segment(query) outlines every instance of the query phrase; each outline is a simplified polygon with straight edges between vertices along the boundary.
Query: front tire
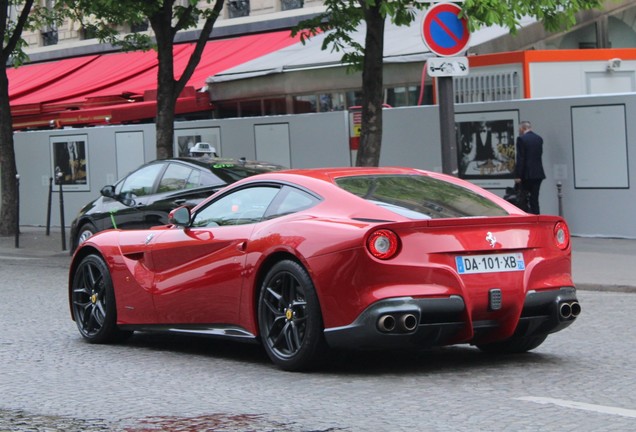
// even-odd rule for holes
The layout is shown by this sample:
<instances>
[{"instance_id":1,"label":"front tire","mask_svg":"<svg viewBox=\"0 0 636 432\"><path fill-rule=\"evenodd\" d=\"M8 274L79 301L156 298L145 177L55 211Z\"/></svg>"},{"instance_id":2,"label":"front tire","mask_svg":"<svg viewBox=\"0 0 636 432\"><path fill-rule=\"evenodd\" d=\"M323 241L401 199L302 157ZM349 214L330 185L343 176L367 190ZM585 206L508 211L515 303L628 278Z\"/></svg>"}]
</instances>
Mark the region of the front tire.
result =
<instances>
[{"instance_id":1,"label":"front tire","mask_svg":"<svg viewBox=\"0 0 636 432\"><path fill-rule=\"evenodd\" d=\"M306 370L316 365L322 357L326 350L326 343L324 337L321 311L313 283L307 272L299 263L289 260L285 260L277 263L269 270L262 284L258 304L258 318L261 338L265 350L273 363L285 370L292 371Z\"/></svg>"},{"instance_id":2,"label":"front tire","mask_svg":"<svg viewBox=\"0 0 636 432\"><path fill-rule=\"evenodd\" d=\"M82 337L90 343L108 343L118 341L132 334L132 332L124 332L119 330L116 324L116 303L111 276L107 266L103 259L97 255L88 255L81 261L76 270L72 280L71 293L73 316Z\"/></svg>"}]
</instances>

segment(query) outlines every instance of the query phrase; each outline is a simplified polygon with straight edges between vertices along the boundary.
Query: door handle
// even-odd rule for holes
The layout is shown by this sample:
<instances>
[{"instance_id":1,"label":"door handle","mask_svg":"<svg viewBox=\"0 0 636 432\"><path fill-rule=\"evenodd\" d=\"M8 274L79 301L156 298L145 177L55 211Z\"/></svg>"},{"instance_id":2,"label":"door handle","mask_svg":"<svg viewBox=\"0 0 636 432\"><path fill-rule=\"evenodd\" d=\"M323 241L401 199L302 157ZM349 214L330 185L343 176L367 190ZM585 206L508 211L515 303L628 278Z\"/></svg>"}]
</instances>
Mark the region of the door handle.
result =
<instances>
[{"instance_id":1,"label":"door handle","mask_svg":"<svg viewBox=\"0 0 636 432\"><path fill-rule=\"evenodd\" d=\"M241 241L243 242L239 242L236 246L237 250L241 251L245 251L246 247L246 241Z\"/></svg>"}]
</instances>

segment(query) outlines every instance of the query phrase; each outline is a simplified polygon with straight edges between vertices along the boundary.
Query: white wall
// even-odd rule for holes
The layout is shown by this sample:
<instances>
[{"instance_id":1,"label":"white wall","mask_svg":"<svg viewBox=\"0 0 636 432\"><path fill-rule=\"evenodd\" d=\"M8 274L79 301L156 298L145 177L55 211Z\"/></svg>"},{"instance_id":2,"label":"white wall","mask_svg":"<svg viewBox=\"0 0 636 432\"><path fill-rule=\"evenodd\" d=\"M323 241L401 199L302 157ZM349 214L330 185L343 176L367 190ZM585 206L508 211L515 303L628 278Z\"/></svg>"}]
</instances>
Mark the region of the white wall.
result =
<instances>
[{"instance_id":1,"label":"white wall","mask_svg":"<svg viewBox=\"0 0 636 432\"><path fill-rule=\"evenodd\" d=\"M67 128L60 130L50 130L19 132L14 134L17 168L20 175L20 225L45 226L49 199L49 180L53 175L50 137L77 135L86 135L88 159L88 190L73 190L68 186L63 189L65 226L69 225L83 205L98 197L102 187L117 180L119 175L126 174L131 168L118 166L118 160L127 157L117 145L117 134L143 136L143 161L148 162L156 158L156 136L154 124L95 127L89 128ZM188 135L200 135L204 138L210 130L220 129L220 156L234 158L245 157L249 159L256 159L256 126L272 124L285 125L289 128L289 144L285 160L291 162L289 167L350 166L350 155L348 147L348 129L346 112L330 113L289 116L255 117L238 119L179 122L175 126L175 136ZM53 184L51 226L61 226L59 206L59 187ZM134 144L135 158L139 160L139 148Z\"/></svg>"},{"instance_id":2,"label":"white wall","mask_svg":"<svg viewBox=\"0 0 636 432\"><path fill-rule=\"evenodd\" d=\"M533 122L534 128L545 140L543 161L547 177L542 186L540 201L542 213L558 214L557 183L562 184L564 214L574 235L636 238L636 225L633 221L636 210L636 123L629 120L636 117L636 94L512 101L455 105L457 115L505 112ZM116 126L56 131L19 132L15 134L16 161L21 178L20 221L22 225L45 225L48 191L47 179L51 174L50 136L79 132L88 135L90 191L65 191L65 221L67 226L82 205L99 195L100 189L116 171L115 132L143 130L145 155L147 162L155 157L155 140L154 125ZM177 129L220 128L222 156L256 158L255 126L265 124L288 124L291 168L350 165L349 134L346 111L329 113L186 122L178 123ZM621 170L628 174L627 187L614 187L614 183L590 185L580 181L587 173L575 170L575 149L585 146L605 146L601 140L576 140L572 122L579 108L601 107L618 107L625 116L625 125L624 131L608 130L604 136L620 136L626 147L625 161L618 161ZM441 156L438 106L387 109L384 113L384 133L380 165L398 165L441 171ZM52 225L59 226L58 192L56 187L53 196ZM603 160L598 160L598 167L606 168ZM503 194L503 189L494 189L495 193ZM609 127L600 123L599 128Z\"/></svg>"},{"instance_id":3,"label":"white wall","mask_svg":"<svg viewBox=\"0 0 636 432\"><path fill-rule=\"evenodd\" d=\"M607 72L607 61L591 61L587 62L575 62L565 63L548 62L542 63L537 62L529 64L530 86L532 98L563 97L590 94L615 93L624 93L636 91L636 61L622 61L620 69L615 72Z\"/></svg>"}]
</instances>

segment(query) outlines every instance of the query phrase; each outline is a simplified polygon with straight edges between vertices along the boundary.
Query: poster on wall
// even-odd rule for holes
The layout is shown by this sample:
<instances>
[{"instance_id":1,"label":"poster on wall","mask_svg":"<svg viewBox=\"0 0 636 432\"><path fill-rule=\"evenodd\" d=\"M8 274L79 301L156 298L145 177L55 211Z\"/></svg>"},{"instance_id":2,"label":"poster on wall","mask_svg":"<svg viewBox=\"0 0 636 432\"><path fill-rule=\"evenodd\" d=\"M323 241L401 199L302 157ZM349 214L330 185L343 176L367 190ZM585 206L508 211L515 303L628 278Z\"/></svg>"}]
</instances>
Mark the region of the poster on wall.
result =
<instances>
[{"instance_id":1,"label":"poster on wall","mask_svg":"<svg viewBox=\"0 0 636 432\"><path fill-rule=\"evenodd\" d=\"M220 127L211 127L209 128L183 129L175 130L175 136L174 155L177 157L186 157L190 155L190 150L198 143L208 143L214 152L220 156L221 155L220 140Z\"/></svg>"},{"instance_id":2,"label":"poster on wall","mask_svg":"<svg viewBox=\"0 0 636 432\"><path fill-rule=\"evenodd\" d=\"M202 141L201 135L184 135L176 137L177 143L177 156L182 157L189 156L189 150L197 143Z\"/></svg>"},{"instance_id":3,"label":"poster on wall","mask_svg":"<svg viewBox=\"0 0 636 432\"><path fill-rule=\"evenodd\" d=\"M518 111L501 111L497 112L473 113L456 114L456 123L459 177L470 181L482 187L493 188L502 188L513 186L516 155L516 149L515 142L518 130L519 118Z\"/></svg>"},{"instance_id":4,"label":"poster on wall","mask_svg":"<svg viewBox=\"0 0 636 432\"><path fill-rule=\"evenodd\" d=\"M51 175L56 184L63 184L64 190L73 191L86 191L90 190L88 178L88 158L87 135L74 135L70 136L58 136L50 137L52 169Z\"/></svg>"}]
</instances>

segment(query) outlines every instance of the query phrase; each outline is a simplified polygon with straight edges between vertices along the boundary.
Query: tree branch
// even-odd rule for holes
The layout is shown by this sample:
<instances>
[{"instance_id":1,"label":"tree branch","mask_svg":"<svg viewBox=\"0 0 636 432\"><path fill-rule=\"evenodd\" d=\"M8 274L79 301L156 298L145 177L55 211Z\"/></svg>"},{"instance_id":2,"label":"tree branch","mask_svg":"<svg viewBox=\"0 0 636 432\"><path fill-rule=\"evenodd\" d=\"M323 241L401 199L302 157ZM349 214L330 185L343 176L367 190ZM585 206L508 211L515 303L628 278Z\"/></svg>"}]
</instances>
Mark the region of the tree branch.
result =
<instances>
[{"instance_id":1,"label":"tree branch","mask_svg":"<svg viewBox=\"0 0 636 432\"><path fill-rule=\"evenodd\" d=\"M25 0L24 6L19 17L14 30L2 51L2 60L5 64L10 56L16 48L17 44L21 37L24 28L27 21L33 5L34 0ZM4 21L6 24L6 15Z\"/></svg>"},{"instance_id":2,"label":"tree branch","mask_svg":"<svg viewBox=\"0 0 636 432\"><path fill-rule=\"evenodd\" d=\"M3 7L0 7L0 34L6 34L7 26L8 10L10 6L7 2L3 2Z\"/></svg>"},{"instance_id":3,"label":"tree branch","mask_svg":"<svg viewBox=\"0 0 636 432\"><path fill-rule=\"evenodd\" d=\"M224 0L216 0L212 13L208 16L197 41L194 50L189 59L188 63L181 76L177 82L175 88L176 93L175 98L179 95L192 75L196 67L199 63L204 49L208 41L209 36L220 13L224 5Z\"/></svg>"},{"instance_id":4,"label":"tree branch","mask_svg":"<svg viewBox=\"0 0 636 432\"><path fill-rule=\"evenodd\" d=\"M195 7L191 4L186 8L184 12L181 16L178 21L172 29L172 33L173 39L176 34L176 33L187 25L190 16L194 8Z\"/></svg>"}]
</instances>

